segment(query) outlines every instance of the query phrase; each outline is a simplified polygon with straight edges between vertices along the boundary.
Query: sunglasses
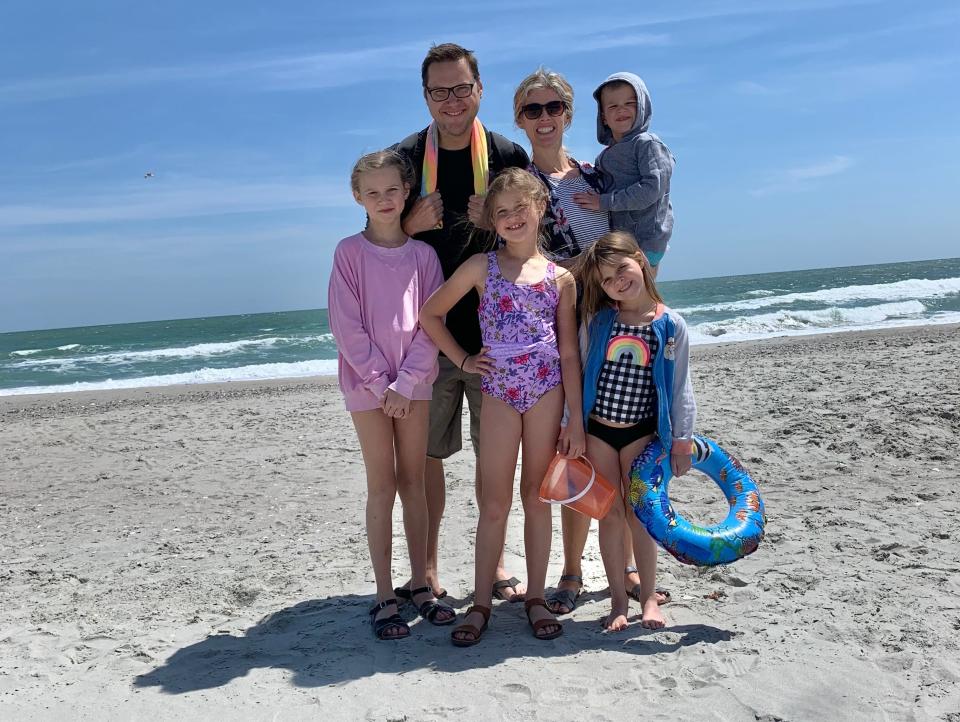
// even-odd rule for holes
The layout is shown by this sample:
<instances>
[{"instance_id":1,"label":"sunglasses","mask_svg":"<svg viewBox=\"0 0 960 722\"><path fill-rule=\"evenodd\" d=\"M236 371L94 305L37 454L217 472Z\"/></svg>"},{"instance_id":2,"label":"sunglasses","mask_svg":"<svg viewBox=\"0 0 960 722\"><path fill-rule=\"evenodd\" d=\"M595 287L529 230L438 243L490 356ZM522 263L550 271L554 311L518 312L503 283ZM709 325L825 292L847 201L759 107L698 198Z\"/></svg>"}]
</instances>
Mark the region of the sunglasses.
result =
<instances>
[{"instance_id":1,"label":"sunglasses","mask_svg":"<svg viewBox=\"0 0 960 722\"><path fill-rule=\"evenodd\" d=\"M535 120L540 118L544 110L551 116L558 116L564 113L567 109L567 104L563 101L558 100L552 101L545 104L535 103L526 104L521 107L521 112L526 119Z\"/></svg>"}]
</instances>

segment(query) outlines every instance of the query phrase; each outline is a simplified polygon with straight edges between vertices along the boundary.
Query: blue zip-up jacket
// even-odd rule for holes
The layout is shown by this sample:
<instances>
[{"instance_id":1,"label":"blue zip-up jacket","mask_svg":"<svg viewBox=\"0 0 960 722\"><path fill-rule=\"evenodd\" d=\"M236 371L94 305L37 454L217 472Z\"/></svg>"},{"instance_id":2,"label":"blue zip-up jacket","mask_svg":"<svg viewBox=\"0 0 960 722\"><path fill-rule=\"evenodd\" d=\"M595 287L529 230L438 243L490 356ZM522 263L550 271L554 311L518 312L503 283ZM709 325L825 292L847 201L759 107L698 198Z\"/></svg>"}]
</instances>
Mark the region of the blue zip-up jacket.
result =
<instances>
[{"instance_id":1,"label":"blue zip-up jacket","mask_svg":"<svg viewBox=\"0 0 960 722\"><path fill-rule=\"evenodd\" d=\"M603 174L612 179L612 183L600 196L600 209L610 211L612 229L633 233L641 250L659 253L665 252L673 230L674 218L670 195L671 178L675 163L674 156L658 136L648 130L652 114L652 105L649 93L642 79L633 73L619 72L609 76L593 93L598 105L597 122L597 137L599 142L607 147L597 158L596 165ZM637 97L637 115L632 129L619 141L614 140L611 130L604 122L601 104L601 91L606 84L617 80L627 82L633 87Z\"/></svg>"},{"instance_id":2,"label":"blue zip-up jacket","mask_svg":"<svg viewBox=\"0 0 960 722\"><path fill-rule=\"evenodd\" d=\"M667 453L674 441L692 441L696 417L696 406L689 374L689 346L686 324L682 318L663 304L658 304L655 317L651 325L658 341L658 349L653 362L653 375L658 397L658 435ZM596 401L598 382L612 328L617 316L616 309L606 308L581 325L580 340L583 369L583 415L585 428Z\"/></svg>"}]
</instances>

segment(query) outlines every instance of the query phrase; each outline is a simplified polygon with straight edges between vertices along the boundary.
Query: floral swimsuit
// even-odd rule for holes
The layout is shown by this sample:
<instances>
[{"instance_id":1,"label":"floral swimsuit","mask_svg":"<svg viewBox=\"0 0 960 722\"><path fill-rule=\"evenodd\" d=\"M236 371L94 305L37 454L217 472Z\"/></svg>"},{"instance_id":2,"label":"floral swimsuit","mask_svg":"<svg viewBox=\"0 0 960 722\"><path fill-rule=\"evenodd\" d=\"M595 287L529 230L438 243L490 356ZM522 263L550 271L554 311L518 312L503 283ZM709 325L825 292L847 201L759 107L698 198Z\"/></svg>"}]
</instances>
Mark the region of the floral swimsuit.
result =
<instances>
[{"instance_id":1,"label":"floral swimsuit","mask_svg":"<svg viewBox=\"0 0 960 722\"><path fill-rule=\"evenodd\" d=\"M483 342L491 350L487 353L494 361L494 370L482 379L482 393L503 400L521 414L532 408L541 397L562 382L555 326L559 295L555 277L556 265L548 262L544 279L536 284L520 285L507 281L501 274L495 251L488 255L488 273L479 309L479 316Z\"/></svg>"}]
</instances>

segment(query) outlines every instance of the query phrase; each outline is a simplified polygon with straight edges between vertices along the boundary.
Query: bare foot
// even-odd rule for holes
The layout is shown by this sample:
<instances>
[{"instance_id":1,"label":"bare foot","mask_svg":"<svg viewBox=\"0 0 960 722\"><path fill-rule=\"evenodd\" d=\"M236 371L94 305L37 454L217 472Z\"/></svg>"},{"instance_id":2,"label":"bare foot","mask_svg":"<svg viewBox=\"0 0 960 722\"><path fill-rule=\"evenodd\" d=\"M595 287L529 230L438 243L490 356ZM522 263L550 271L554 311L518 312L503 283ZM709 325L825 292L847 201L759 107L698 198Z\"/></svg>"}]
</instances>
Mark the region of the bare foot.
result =
<instances>
[{"instance_id":1,"label":"bare foot","mask_svg":"<svg viewBox=\"0 0 960 722\"><path fill-rule=\"evenodd\" d=\"M665 618L660 610L658 602L655 597L651 597L643 605L641 626L647 629L660 629L665 627L666 623Z\"/></svg>"},{"instance_id":2,"label":"bare foot","mask_svg":"<svg viewBox=\"0 0 960 722\"><path fill-rule=\"evenodd\" d=\"M620 631L628 627L627 612L625 609L619 609L614 605L611 610L611 613L601 620L604 629L609 632L616 631Z\"/></svg>"}]
</instances>

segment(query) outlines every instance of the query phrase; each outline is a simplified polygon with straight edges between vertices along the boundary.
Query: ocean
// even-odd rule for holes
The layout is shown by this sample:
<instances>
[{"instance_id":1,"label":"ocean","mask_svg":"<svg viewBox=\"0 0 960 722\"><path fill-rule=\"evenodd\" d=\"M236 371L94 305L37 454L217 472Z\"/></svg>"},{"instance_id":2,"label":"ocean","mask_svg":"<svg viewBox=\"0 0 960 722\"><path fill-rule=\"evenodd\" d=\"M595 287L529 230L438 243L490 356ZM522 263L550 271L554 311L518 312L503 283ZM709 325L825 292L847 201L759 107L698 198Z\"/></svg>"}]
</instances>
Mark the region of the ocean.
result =
<instances>
[{"instance_id":1,"label":"ocean","mask_svg":"<svg viewBox=\"0 0 960 722\"><path fill-rule=\"evenodd\" d=\"M20 332L0 334L0 396L30 393L46 393L337 374L336 345L328 326L326 309L318 309ZM938 260L673 281L658 284L666 302L687 320L692 344L731 342L777 337L960 322L960 259Z\"/></svg>"}]
</instances>

